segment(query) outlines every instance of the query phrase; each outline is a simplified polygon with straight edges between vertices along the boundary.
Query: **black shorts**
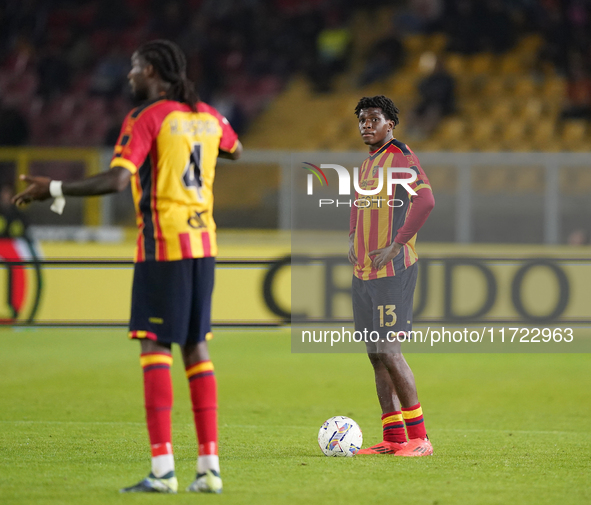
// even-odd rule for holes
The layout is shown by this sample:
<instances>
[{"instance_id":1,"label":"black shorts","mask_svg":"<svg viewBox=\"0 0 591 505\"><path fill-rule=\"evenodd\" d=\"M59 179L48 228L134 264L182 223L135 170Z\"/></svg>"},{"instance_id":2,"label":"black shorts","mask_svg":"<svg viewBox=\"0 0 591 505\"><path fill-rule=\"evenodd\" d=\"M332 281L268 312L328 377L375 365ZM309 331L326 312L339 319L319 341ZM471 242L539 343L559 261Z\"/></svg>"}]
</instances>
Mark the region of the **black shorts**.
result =
<instances>
[{"instance_id":1,"label":"black shorts","mask_svg":"<svg viewBox=\"0 0 591 505\"><path fill-rule=\"evenodd\" d=\"M378 333L381 341L385 341L388 334L393 331L395 336L400 332L409 332L412 328L412 321L413 299L417 279L418 265L415 263L404 270L400 271L394 276L370 280L363 280L353 277L352 288L352 296L355 331L364 332L365 329L368 334L373 331Z\"/></svg>"},{"instance_id":2,"label":"black shorts","mask_svg":"<svg viewBox=\"0 0 591 505\"><path fill-rule=\"evenodd\" d=\"M171 261L148 261L135 264L133 281L131 315L129 326L129 338L146 338L163 343L176 343L182 346L203 341L211 336L211 299L214 281L215 258L208 257Z\"/></svg>"}]
</instances>

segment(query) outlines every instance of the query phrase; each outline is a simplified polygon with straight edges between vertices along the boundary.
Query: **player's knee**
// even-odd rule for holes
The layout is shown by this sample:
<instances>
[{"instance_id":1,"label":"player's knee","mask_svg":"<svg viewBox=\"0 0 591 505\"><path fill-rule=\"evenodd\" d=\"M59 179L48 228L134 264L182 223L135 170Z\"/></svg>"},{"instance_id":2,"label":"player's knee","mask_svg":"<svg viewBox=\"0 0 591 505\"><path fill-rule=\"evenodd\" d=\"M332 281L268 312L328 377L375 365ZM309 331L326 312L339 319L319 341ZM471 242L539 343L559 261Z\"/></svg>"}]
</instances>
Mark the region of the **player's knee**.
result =
<instances>
[{"instance_id":1,"label":"player's knee","mask_svg":"<svg viewBox=\"0 0 591 505\"><path fill-rule=\"evenodd\" d=\"M380 358L378 353L368 353L368 357L374 369L378 369L384 366Z\"/></svg>"},{"instance_id":2,"label":"player's knee","mask_svg":"<svg viewBox=\"0 0 591 505\"><path fill-rule=\"evenodd\" d=\"M393 352L385 351L381 351L376 353L376 355L382 365L389 369L394 365L400 362L402 357L403 360L402 353L394 351Z\"/></svg>"},{"instance_id":3,"label":"player's knee","mask_svg":"<svg viewBox=\"0 0 591 505\"><path fill-rule=\"evenodd\" d=\"M209 360L209 356L208 349L206 340L195 344L193 344L182 346L181 349L182 354L185 365L186 366L200 362Z\"/></svg>"},{"instance_id":4,"label":"player's knee","mask_svg":"<svg viewBox=\"0 0 591 505\"><path fill-rule=\"evenodd\" d=\"M171 348L171 344L151 340L143 338L145 339L140 339L141 353L156 353L161 352L165 353L170 352Z\"/></svg>"}]
</instances>

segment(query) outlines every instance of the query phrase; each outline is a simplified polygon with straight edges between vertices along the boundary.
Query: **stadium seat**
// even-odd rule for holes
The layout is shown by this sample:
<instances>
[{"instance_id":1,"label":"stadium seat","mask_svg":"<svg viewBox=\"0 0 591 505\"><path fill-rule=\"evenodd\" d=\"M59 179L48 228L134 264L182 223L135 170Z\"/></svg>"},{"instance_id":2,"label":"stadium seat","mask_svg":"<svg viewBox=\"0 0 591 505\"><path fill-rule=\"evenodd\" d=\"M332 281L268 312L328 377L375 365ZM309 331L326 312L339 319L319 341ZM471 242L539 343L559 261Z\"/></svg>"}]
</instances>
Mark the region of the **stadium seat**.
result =
<instances>
[{"instance_id":1,"label":"stadium seat","mask_svg":"<svg viewBox=\"0 0 591 505\"><path fill-rule=\"evenodd\" d=\"M492 120L487 118L483 118L478 121L472 126L470 140L473 147L477 150L500 150L500 146L497 140L497 130L498 126L497 123Z\"/></svg>"},{"instance_id":2,"label":"stadium seat","mask_svg":"<svg viewBox=\"0 0 591 505\"><path fill-rule=\"evenodd\" d=\"M492 98L495 99L505 94L506 90L506 80L502 75L497 77L492 77L485 82L482 89L482 94L485 98L490 99Z\"/></svg>"},{"instance_id":3,"label":"stadium seat","mask_svg":"<svg viewBox=\"0 0 591 505\"><path fill-rule=\"evenodd\" d=\"M587 128L587 122L584 120L570 120L564 122L561 138L564 150L572 150L576 151L585 150L588 139L586 138Z\"/></svg>"},{"instance_id":4,"label":"stadium seat","mask_svg":"<svg viewBox=\"0 0 591 505\"><path fill-rule=\"evenodd\" d=\"M504 149L510 151L520 151L524 150L525 142L525 138L527 130L527 126L526 122L518 119L513 119L503 124L501 128L503 141L502 144Z\"/></svg>"},{"instance_id":5,"label":"stadium seat","mask_svg":"<svg viewBox=\"0 0 591 505\"><path fill-rule=\"evenodd\" d=\"M403 75L397 76L392 80L392 85L391 90L393 98L403 97L409 99L416 97L417 92L415 79L406 74Z\"/></svg>"},{"instance_id":6,"label":"stadium seat","mask_svg":"<svg viewBox=\"0 0 591 505\"><path fill-rule=\"evenodd\" d=\"M537 151L547 151L551 152L558 151L560 148L558 140L555 136L556 134L556 124L554 118L545 118L535 123L532 128L531 141L532 148Z\"/></svg>"},{"instance_id":7,"label":"stadium seat","mask_svg":"<svg viewBox=\"0 0 591 505\"><path fill-rule=\"evenodd\" d=\"M408 54L416 56L428 49L428 43L429 39L425 35L419 34L411 34L413 35L408 35L403 38L403 45Z\"/></svg>"},{"instance_id":8,"label":"stadium seat","mask_svg":"<svg viewBox=\"0 0 591 505\"><path fill-rule=\"evenodd\" d=\"M443 33L433 33L429 38L427 45L428 49L438 54L443 52L448 42L447 36Z\"/></svg>"},{"instance_id":9,"label":"stadium seat","mask_svg":"<svg viewBox=\"0 0 591 505\"><path fill-rule=\"evenodd\" d=\"M444 143L452 143L460 139L464 136L466 129L466 123L464 120L457 117L444 119L438 127L435 135L435 139Z\"/></svg>"},{"instance_id":10,"label":"stadium seat","mask_svg":"<svg viewBox=\"0 0 591 505\"><path fill-rule=\"evenodd\" d=\"M515 111L515 107L514 102L510 99L506 98L502 98L492 104L489 113L489 117L494 120L504 122L509 122Z\"/></svg>"},{"instance_id":11,"label":"stadium seat","mask_svg":"<svg viewBox=\"0 0 591 505\"><path fill-rule=\"evenodd\" d=\"M538 88L531 78L525 77L521 77L516 81L511 94L516 98L523 99L535 96L538 94Z\"/></svg>"},{"instance_id":12,"label":"stadium seat","mask_svg":"<svg viewBox=\"0 0 591 505\"><path fill-rule=\"evenodd\" d=\"M458 109L461 111L462 115L472 120L472 121L476 121L484 116L484 109L482 100L478 98L468 98L461 101L458 105Z\"/></svg>"},{"instance_id":13,"label":"stadium seat","mask_svg":"<svg viewBox=\"0 0 591 505\"><path fill-rule=\"evenodd\" d=\"M566 94L566 81L564 78L555 76L557 77L550 77L546 78L542 87L542 95L545 100L555 100L562 101Z\"/></svg>"},{"instance_id":14,"label":"stadium seat","mask_svg":"<svg viewBox=\"0 0 591 505\"><path fill-rule=\"evenodd\" d=\"M523 63L521 59L518 54L513 53L509 53L502 56L500 60L499 71L500 69L501 74L508 75L518 75L524 73Z\"/></svg>"},{"instance_id":15,"label":"stadium seat","mask_svg":"<svg viewBox=\"0 0 591 505\"><path fill-rule=\"evenodd\" d=\"M471 58L469 65L469 70L474 74L481 74L490 75L494 71L495 65L494 56L490 53L478 53Z\"/></svg>"},{"instance_id":16,"label":"stadium seat","mask_svg":"<svg viewBox=\"0 0 591 505\"><path fill-rule=\"evenodd\" d=\"M530 122L538 121L542 114L543 110L543 103L539 98L531 97L524 102L522 101L517 101L518 117L522 120Z\"/></svg>"},{"instance_id":17,"label":"stadium seat","mask_svg":"<svg viewBox=\"0 0 591 505\"><path fill-rule=\"evenodd\" d=\"M460 54L451 53L446 55L446 68L452 75L457 76L461 75L465 72L466 66L466 57Z\"/></svg>"}]
</instances>

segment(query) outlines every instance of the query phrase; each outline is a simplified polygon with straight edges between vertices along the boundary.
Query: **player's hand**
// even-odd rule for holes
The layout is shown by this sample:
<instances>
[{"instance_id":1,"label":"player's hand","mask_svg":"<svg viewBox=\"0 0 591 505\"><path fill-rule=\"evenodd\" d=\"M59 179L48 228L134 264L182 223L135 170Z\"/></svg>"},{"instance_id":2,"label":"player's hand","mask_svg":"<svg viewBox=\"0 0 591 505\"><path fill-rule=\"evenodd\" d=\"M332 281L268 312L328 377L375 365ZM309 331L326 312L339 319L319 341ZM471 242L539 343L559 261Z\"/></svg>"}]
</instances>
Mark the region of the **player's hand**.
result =
<instances>
[{"instance_id":1,"label":"player's hand","mask_svg":"<svg viewBox=\"0 0 591 505\"><path fill-rule=\"evenodd\" d=\"M21 175L20 179L29 183L29 186L24 190L16 195L12 199L12 203L19 206L29 203L36 200L38 201L42 201L50 198L49 186L51 179L47 177Z\"/></svg>"},{"instance_id":2,"label":"player's hand","mask_svg":"<svg viewBox=\"0 0 591 505\"><path fill-rule=\"evenodd\" d=\"M372 267L377 270L380 270L393 260L400 252L403 246L404 245L394 242L392 244L384 248L371 251L368 255L373 258L372 261Z\"/></svg>"},{"instance_id":3,"label":"player's hand","mask_svg":"<svg viewBox=\"0 0 591 505\"><path fill-rule=\"evenodd\" d=\"M354 234L350 237L349 244L348 260L354 267L357 263L357 257L355 253L354 240Z\"/></svg>"}]
</instances>

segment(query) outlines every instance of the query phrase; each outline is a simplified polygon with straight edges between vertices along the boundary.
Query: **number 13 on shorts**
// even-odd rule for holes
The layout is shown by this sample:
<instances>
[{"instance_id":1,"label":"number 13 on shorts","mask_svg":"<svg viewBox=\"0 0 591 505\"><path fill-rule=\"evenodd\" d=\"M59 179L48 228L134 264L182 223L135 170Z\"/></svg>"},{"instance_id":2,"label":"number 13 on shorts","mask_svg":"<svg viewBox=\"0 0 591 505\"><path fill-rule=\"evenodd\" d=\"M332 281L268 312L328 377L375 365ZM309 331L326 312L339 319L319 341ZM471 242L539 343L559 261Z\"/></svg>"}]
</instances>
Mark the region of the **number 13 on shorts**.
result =
<instances>
[{"instance_id":1,"label":"number 13 on shorts","mask_svg":"<svg viewBox=\"0 0 591 505\"><path fill-rule=\"evenodd\" d=\"M397 317L395 313L396 305L378 305L377 308L379 312L380 318L380 327L390 327L396 325ZM390 316L391 320L384 321L384 314L387 320Z\"/></svg>"}]
</instances>

